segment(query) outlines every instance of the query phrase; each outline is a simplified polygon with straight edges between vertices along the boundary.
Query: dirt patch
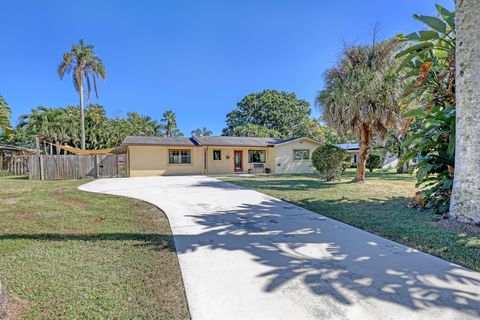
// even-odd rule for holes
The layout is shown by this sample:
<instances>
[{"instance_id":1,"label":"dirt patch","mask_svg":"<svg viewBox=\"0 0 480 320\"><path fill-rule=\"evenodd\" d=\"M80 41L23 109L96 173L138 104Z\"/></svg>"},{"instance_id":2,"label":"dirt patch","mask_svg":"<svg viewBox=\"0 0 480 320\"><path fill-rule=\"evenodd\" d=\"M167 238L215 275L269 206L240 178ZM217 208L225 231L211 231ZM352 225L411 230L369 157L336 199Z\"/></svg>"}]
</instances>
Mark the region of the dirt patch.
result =
<instances>
[{"instance_id":1,"label":"dirt patch","mask_svg":"<svg viewBox=\"0 0 480 320\"><path fill-rule=\"evenodd\" d=\"M11 197L4 199L3 202L5 205L13 205L17 203L17 198Z\"/></svg>"},{"instance_id":2,"label":"dirt patch","mask_svg":"<svg viewBox=\"0 0 480 320\"><path fill-rule=\"evenodd\" d=\"M22 300L15 296L14 296L9 299L7 307L7 311L5 320L19 320L23 318L22 316L28 305L28 301Z\"/></svg>"}]
</instances>

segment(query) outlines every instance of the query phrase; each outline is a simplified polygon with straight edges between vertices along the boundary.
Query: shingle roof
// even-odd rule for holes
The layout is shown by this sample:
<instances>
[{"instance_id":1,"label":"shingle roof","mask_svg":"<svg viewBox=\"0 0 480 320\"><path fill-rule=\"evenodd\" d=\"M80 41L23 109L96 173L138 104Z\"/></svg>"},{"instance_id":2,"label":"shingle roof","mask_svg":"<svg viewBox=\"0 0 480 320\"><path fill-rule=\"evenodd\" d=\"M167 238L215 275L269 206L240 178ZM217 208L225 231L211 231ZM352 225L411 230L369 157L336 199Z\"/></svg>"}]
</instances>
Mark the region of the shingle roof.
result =
<instances>
[{"instance_id":1,"label":"shingle roof","mask_svg":"<svg viewBox=\"0 0 480 320\"><path fill-rule=\"evenodd\" d=\"M205 136L199 137L195 136L191 138L196 141L199 145L212 146L219 146L258 147L263 147L272 146L277 143L278 143L284 140L277 138L269 138L247 137L241 137L219 136Z\"/></svg>"},{"instance_id":2,"label":"shingle roof","mask_svg":"<svg viewBox=\"0 0 480 320\"><path fill-rule=\"evenodd\" d=\"M192 139L184 137L168 137L146 136L128 136L124 139L123 144L128 145L150 145L173 146L195 146L196 144Z\"/></svg>"},{"instance_id":3,"label":"shingle roof","mask_svg":"<svg viewBox=\"0 0 480 320\"><path fill-rule=\"evenodd\" d=\"M124 145L152 145L175 146L196 146L200 145L205 146L221 146L244 147L267 147L296 140L303 138L292 138L288 139L272 138L248 137L213 136L201 136L203 137L193 136L192 138L180 137L166 137L144 136L127 136L123 142Z\"/></svg>"}]
</instances>

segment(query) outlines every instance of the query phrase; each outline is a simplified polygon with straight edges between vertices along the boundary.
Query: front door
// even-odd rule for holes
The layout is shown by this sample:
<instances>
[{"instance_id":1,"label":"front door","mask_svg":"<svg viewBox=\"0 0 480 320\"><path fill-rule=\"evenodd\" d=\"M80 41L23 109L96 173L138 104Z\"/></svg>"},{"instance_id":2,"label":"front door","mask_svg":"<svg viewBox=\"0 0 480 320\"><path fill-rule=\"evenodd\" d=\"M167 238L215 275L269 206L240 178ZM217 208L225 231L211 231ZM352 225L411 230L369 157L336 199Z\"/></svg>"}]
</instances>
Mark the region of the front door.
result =
<instances>
[{"instance_id":1,"label":"front door","mask_svg":"<svg viewBox=\"0 0 480 320\"><path fill-rule=\"evenodd\" d=\"M241 150L234 150L234 172L243 172L243 151Z\"/></svg>"}]
</instances>

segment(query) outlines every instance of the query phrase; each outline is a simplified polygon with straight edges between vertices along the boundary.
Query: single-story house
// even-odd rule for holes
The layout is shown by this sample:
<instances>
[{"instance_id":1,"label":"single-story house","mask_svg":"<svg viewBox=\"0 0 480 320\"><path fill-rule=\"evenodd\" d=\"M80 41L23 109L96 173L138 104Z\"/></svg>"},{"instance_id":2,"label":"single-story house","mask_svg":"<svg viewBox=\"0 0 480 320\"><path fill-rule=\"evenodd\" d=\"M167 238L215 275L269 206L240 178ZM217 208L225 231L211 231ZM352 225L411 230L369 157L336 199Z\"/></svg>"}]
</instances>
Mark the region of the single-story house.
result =
<instances>
[{"instance_id":1,"label":"single-story house","mask_svg":"<svg viewBox=\"0 0 480 320\"><path fill-rule=\"evenodd\" d=\"M122 142L127 151L126 171L128 176L182 175L197 174L208 174L257 173L262 172L279 173L307 173L314 172L311 162L311 156L313 152L321 143L307 137L302 137L289 139L269 138L219 136L190 137L166 137L144 136L129 136Z\"/></svg>"},{"instance_id":2,"label":"single-story house","mask_svg":"<svg viewBox=\"0 0 480 320\"><path fill-rule=\"evenodd\" d=\"M358 163L359 145L358 143L346 143L342 144L338 144L337 146L345 150L352 155L352 166L356 167Z\"/></svg>"}]
</instances>

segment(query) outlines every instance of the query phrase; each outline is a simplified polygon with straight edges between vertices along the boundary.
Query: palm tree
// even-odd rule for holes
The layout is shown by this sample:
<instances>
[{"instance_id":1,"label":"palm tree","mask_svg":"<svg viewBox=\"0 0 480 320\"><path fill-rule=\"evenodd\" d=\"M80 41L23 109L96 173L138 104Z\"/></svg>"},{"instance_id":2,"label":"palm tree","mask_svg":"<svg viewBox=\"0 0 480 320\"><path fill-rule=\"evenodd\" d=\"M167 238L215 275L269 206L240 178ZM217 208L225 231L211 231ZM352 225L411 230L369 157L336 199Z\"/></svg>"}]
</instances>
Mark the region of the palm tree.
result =
<instances>
[{"instance_id":1,"label":"palm tree","mask_svg":"<svg viewBox=\"0 0 480 320\"><path fill-rule=\"evenodd\" d=\"M399 47L398 40L392 40L376 43L375 39L372 45L355 46L345 48L343 56L336 66L326 71L324 89L317 94L316 101L323 113L323 119L342 134L353 133L357 132L359 140L359 160L354 181L359 182L365 182L365 166L369 148L375 136L382 139L386 137L388 128L396 128L399 120L399 106L398 99L401 91L399 77L397 72L398 65L395 59L395 54Z\"/></svg>"},{"instance_id":2,"label":"palm tree","mask_svg":"<svg viewBox=\"0 0 480 320\"><path fill-rule=\"evenodd\" d=\"M203 129L198 128L194 130L191 131L191 135L194 136L211 136L213 132L205 127L203 127Z\"/></svg>"},{"instance_id":3,"label":"palm tree","mask_svg":"<svg viewBox=\"0 0 480 320\"><path fill-rule=\"evenodd\" d=\"M176 116L174 112L170 110L164 112L163 117L161 121L165 123L166 132L167 137L173 137L174 131L177 125L176 120Z\"/></svg>"},{"instance_id":4,"label":"palm tree","mask_svg":"<svg viewBox=\"0 0 480 320\"><path fill-rule=\"evenodd\" d=\"M0 95L0 130L8 134L11 130L10 122L9 120L11 115L11 111L6 102L4 98Z\"/></svg>"},{"instance_id":5,"label":"palm tree","mask_svg":"<svg viewBox=\"0 0 480 320\"><path fill-rule=\"evenodd\" d=\"M479 164L480 140L479 132L480 128L480 93L478 89L480 85L480 49L478 45L478 35L480 31L480 0L458 0L456 4L456 14L455 18L457 42L456 51L456 117L455 166L452 196L450 206L450 215L455 216L460 220L473 223L480 224L480 168Z\"/></svg>"},{"instance_id":6,"label":"palm tree","mask_svg":"<svg viewBox=\"0 0 480 320\"><path fill-rule=\"evenodd\" d=\"M78 45L73 45L70 52L64 53L62 61L58 67L58 74L61 80L64 76L64 74L73 72L73 81L75 89L79 93L80 101L81 135L81 148L85 150L85 127L84 104L84 96L89 99L93 85L96 97L98 98L97 81L99 78L106 79L106 72L103 63L94 53L92 45L85 45L83 39L81 39Z\"/></svg>"}]
</instances>

